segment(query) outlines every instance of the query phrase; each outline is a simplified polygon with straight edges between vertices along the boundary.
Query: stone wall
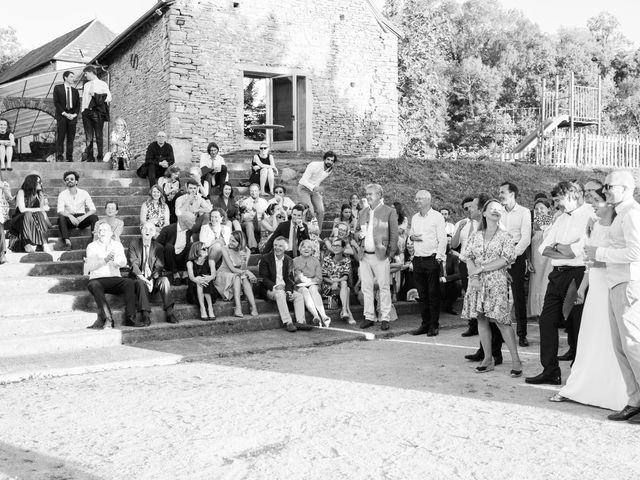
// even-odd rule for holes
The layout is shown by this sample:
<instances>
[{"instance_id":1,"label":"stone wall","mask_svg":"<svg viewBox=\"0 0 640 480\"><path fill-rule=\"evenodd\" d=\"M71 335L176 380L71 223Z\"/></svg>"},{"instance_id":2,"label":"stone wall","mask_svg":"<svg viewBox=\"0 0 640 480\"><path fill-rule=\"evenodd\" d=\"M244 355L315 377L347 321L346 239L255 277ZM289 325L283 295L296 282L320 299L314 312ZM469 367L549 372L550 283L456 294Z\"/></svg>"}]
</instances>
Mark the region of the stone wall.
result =
<instances>
[{"instance_id":1,"label":"stone wall","mask_svg":"<svg viewBox=\"0 0 640 480\"><path fill-rule=\"evenodd\" d=\"M216 140L225 151L243 147L243 71L247 69L287 73L294 71L306 76L312 93L311 138L310 150L319 151L330 149L343 153L395 157L398 152L397 39L392 33L384 33L363 1L323 0L241 0L237 8L229 0L178 0L169 10L169 65L170 129L172 137L193 144L192 157L196 158L209 141Z\"/></svg>"},{"instance_id":2,"label":"stone wall","mask_svg":"<svg viewBox=\"0 0 640 480\"><path fill-rule=\"evenodd\" d=\"M132 155L144 154L149 143L154 141L158 130L165 130L170 137L168 142L173 143L169 129L169 106L168 101L169 75L167 17L154 16L132 36L112 53L103 59L102 63L108 67L108 78L101 78L109 83L112 95L111 114L112 123L118 117L123 117L127 123L131 136Z\"/></svg>"}]
</instances>

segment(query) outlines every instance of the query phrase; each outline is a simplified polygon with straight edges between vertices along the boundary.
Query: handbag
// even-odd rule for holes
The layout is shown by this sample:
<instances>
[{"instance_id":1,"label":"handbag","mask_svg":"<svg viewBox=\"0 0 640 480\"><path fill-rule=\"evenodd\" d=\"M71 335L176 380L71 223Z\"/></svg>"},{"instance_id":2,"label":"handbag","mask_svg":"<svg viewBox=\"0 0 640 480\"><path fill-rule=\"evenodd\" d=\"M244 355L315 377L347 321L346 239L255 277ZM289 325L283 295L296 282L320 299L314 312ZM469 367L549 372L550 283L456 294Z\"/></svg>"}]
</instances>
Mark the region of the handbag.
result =
<instances>
[{"instance_id":1,"label":"handbag","mask_svg":"<svg viewBox=\"0 0 640 480\"><path fill-rule=\"evenodd\" d=\"M108 151L104 154L102 162L107 163L111 160L111 152Z\"/></svg>"}]
</instances>

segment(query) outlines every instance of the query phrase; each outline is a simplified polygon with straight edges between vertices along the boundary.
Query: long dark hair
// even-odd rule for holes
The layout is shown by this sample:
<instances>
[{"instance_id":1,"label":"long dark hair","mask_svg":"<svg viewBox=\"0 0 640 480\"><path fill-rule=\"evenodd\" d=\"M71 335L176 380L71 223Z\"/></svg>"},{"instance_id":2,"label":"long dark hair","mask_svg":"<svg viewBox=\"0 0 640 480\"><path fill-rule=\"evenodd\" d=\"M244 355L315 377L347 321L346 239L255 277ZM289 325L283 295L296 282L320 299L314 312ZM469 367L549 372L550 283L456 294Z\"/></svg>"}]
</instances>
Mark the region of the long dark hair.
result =
<instances>
[{"instance_id":1,"label":"long dark hair","mask_svg":"<svg viewBox=\"0 0 640 480\"><path fill-rule=\"evenodd\" d=\"M227 186L231 187L231 193L229 197L230 199L234 197L234 189L230 182L226 182L221 185L219 197L223 198L224 196L224 190L225 186Z\"/></svg>"},{"instance_id":2,"label":"long dark hair","mask_svg":"<svg viewBox=\"0 0 640 480\"><path fill-rule=\"evenodd\" d=\"M343 217L343 213L345 209L349 209L351 212L351 218L348 220L351 221L354 219L352 205L344 203L346 204L342 204L340 211L339 220L341 221L345 221Z\"/></svg>"},{"instance_id":3,"label":"long dark hair","mask_svg":"<svg viewBox=\"0 0 640 480\"><path fill-rule=\"evenodd\" d=\"M396 211L398 219L398 223L399 225L403 223L406 217L403 206L401 203L396 201L392 204Z\"/></svg>"},{"instance_id":4,"label":"long dark hair","mask_svg":"<svg viewBox=\"0 0 640 480\"><path fill-rule=\"evenodd\" d=\"M39 180L41 183L41 177L36 174L28 174L25 178L21 187L23 191L24 195L25 207L31 208L35 206L37 200L38 204L41 196L43 192L42 189L39 194L37 188Z\"/></svg>"},{"instance_id":5,"label":"long dark hair","mask_svg":"<svg viewBox=\"0 0 640 480\"><path fill-rule=\"evenodd\" d=\"M487 229L487 223L486 218L484 215L487 209L488 205L489 205L494 202L500 204L500 201L494 198L490 198L485 202L483 207L482 208L482 215L480 224L478 227L478 231L483 231Z\"/></svg>"},{"instance_id":6,"label":"long dark hair","mask_svg":"<svg viewBox=\"0 0 640 480\"><path fill-rule=\"evenodd\" d=\"M0 122L6 122L7 126L6 132L5 133L7 134L12 133L11 128L10 122L6 119L4 118L0 118Z\"/></svg>"}]
</instances>

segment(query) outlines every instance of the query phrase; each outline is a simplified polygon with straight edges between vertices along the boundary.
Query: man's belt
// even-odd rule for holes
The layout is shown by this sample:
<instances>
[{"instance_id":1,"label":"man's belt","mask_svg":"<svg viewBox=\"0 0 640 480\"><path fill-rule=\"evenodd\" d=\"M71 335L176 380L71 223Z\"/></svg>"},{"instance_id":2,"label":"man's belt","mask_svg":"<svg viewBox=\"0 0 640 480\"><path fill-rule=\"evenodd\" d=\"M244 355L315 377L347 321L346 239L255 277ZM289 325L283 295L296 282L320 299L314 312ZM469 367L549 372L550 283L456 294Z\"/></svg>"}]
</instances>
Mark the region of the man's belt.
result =
<instances>
[{"instance_id":1,"label":"man's belt","mask_svg":"<svg viewBox=\"0 0 640 480\"><path fill-rule=\"evenodd\" d=\"M574 269L583 269L586 267L582 266L556 266L552 269L560 272L567 271Z\"/></svg>"}]
</instances>

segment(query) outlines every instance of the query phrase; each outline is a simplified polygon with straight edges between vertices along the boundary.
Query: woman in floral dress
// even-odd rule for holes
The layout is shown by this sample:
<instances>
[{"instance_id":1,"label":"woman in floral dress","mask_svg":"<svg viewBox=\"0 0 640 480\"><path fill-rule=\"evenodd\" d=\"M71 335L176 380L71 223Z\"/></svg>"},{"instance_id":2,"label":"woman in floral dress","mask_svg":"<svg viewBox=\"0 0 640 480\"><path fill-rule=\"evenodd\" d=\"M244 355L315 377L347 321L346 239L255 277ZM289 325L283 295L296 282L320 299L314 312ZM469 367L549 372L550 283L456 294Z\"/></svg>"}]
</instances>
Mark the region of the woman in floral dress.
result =
<instances>
[{"instance_id":1,"label":"woman in floral dress","mask_svg":"<svg viewBox=\"0 0 640 480\"><path fill-rule=\"evenodd\" d=\"M123 118L120 117L115 120L115 127L111 134L110 138L109 147L111 155L112 169L115 170L130 170L130 149L129 151L130 136L126 122Z\"/></svg>"},{"instance_id":2,"label":"woman in floral dress","mask_svg":"<svg viewBox=\"0 0 640 480\"><path fill-rule=\"evenodd\" d=\"M170 217L169 209L165 201L165 197L160 187L156 184L150 188L148 200L141 205L140 220L141 224L151 221L156 225L156 237L164 226L169 225Z\"/></svg>"},{"instance_id":3,"label":"woman in floral dress","mask_svg":"<svg viewBox=\"0 0 640 480\"><path fill-rule=\"evenodd\" d=\"M331 245L331 250L334 255L325 255L322 265L322 275L323 279L322 290L322 297L331 297L339 295L341 303L341 311L340 318L353 326L356 323L350 310L349 301L350 295L349 280L351 273L351 261L349 256L344 255L344 250L347 244L344 239L332 238Z\"/></svg>"},{"instance_id":4,"label":"woman in floral dress","mask_svg":"<svg viewBox=\"0 0 640 480\"><path fill-rule=\"evenodd\" d=\"M477 318L480 337L485 356L480 366L475 369L477 373L485 373L494 369L494 362L492 354L491 341L492 336L489 322L495 323L502 334L512 357L512 368L510 373L511 377L520 377L522 373L522 364L518 354L515 333L511 325L511 312L513 301L507 269L516 257L512 238L499 224L503 208L498 200L491 199L483 207L481 224L470 239L461 258L467 264L469 275L468 287L464 299L462 318Z\"/></svg>"}]
</instances>

